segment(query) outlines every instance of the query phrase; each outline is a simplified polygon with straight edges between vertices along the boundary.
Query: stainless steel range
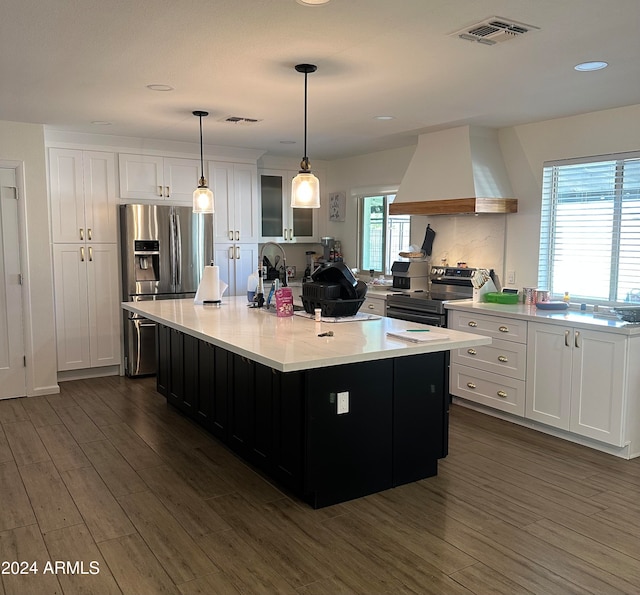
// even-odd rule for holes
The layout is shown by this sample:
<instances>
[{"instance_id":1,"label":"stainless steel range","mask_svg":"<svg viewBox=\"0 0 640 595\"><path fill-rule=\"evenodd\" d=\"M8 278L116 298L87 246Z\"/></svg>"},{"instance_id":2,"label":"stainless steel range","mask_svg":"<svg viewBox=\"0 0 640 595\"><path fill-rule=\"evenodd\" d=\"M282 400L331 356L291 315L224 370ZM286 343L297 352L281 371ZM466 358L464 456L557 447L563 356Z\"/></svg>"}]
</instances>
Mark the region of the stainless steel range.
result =
<instances>
[{"instance_id":1,"label":"stainless steel range","mask_svg":"<svg viewBox=\"0 0 640 595\"><path fill-rule=\"evenodd\" d=\"M427 290L418 289L414 291L401 292L388 296L386 302L386 316L394 318L436 326L446 327L446 311L444 307L444 301L460 299L471 299L473 295L472 277L477 269L471 268L432 266L430 272L429 286Z\"/></svg>"}]
</instances>

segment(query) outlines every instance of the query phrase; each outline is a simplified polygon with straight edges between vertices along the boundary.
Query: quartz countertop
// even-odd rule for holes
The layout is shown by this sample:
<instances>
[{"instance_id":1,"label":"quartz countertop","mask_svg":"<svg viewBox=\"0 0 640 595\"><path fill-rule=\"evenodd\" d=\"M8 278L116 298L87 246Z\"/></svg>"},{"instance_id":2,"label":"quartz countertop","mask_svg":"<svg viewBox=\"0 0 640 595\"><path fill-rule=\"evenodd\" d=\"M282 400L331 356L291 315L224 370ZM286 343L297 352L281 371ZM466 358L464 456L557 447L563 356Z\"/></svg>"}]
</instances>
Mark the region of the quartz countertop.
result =
<instances>
[{"instance_id":1,"label":"quartz countertop","mask_svg":"<svg viewBox=\"0 0 640 595\"><path fill-rule=\"evenodd\" d=\"M286 372L435 352L487 344L492 341L489 337L447 329L443 329L384 317L370 320L330 323L297 316L278 318L273 310L249 308L245 296L224 297L220 307L195 305L192 299L133 302L122 302L123 309L139 314L282 372ZM386 333L419 328L443 338L423 343L414 343L388 337ZM317 335L333 330L334 336L321 338Z\"/></svg>"},{"instance_id":2,"label":"quartz countertop","mask_svg":"<svg viewBox=\"0 0 640 595\"><path fill-rule=\"evenodd\" d=\"M549 310L539 309L534 305L516 304L512 305L481 302L474 302L470 300L455 300L444 303L446 309L486 314L499 315L503 317L542 322L560 325L569 325L580 328L607 331L632 336L640 336L640 324L634 324L626 323L618 319L601 317L590 311L582 311L573 309L557 310Z\"/></svg>"}]
</instances>

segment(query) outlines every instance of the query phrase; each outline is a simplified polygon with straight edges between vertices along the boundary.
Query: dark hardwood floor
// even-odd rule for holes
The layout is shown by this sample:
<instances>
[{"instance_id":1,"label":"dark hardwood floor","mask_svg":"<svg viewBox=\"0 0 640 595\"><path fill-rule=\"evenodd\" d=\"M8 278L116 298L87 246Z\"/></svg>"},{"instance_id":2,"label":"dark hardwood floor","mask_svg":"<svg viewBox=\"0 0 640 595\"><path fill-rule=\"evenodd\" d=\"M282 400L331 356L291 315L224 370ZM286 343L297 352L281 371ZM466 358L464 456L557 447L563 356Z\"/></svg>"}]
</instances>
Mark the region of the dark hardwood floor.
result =
<instances>
[{"instance_id":1,"label":"dark hardwood floor","mask_svg":"<svg viewBox=\"0 0 640 595\"><path fill-rule=\"evenodd\" d=\"M439 476L339 505L315 511L271 485L198 427L171 408L155 390L155 379L108 378L61 383L61 395L0 401L0 560L2 567L0 595L159 594L288 594L292 595L403 594L632 594L640 593L640 459L624 461L453 405L451 416L450 455L440 463ZM17 575L13 562L37 563L38 572Z\"/></svg>"}]
</instances>

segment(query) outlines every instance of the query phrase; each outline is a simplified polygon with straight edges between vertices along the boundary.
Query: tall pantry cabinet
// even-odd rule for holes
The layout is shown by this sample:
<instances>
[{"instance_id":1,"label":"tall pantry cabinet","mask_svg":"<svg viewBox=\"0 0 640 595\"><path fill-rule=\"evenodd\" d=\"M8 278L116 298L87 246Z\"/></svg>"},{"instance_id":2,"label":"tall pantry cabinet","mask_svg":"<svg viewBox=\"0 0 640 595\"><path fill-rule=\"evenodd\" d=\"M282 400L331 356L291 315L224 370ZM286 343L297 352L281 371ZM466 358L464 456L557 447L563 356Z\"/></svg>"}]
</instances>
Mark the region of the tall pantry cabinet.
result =
<instances>
[{"instance_id":1,"label":"tall pantry cabinet","mask_svg":"<svg viewBox=\"0 0 640 595\"><path fill-rule=\"evenodd\" d=\"M120 313L117 232L117 201L114 153L71 149L49 148L50 203L52 227L56 329L58 371L63 371L120 365Z\"/></svg>"}]
</instances>

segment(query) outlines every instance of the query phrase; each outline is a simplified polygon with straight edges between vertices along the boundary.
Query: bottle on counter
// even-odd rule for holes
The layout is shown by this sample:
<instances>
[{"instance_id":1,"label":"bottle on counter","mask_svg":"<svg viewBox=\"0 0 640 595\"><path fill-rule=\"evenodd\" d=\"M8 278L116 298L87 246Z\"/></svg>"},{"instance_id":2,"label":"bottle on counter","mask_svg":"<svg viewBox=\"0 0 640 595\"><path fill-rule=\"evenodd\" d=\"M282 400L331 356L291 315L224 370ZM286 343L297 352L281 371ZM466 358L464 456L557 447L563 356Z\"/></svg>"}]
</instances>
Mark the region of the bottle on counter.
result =
<instances>
[{"instance_id":1,"label":"bottle on counter","mask_svg":"<svg viewBox=\"0 0 640 595\"><path fill-rule=\"evenodd\" d=\"M563 301L568 304L570 301L570 296L568 291L565 291L564 294Z\"/></svg>"}]
</instances>

